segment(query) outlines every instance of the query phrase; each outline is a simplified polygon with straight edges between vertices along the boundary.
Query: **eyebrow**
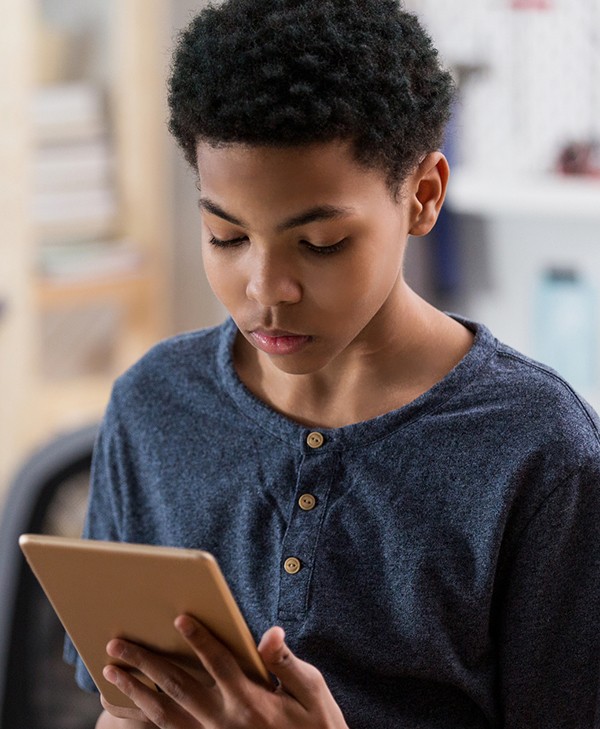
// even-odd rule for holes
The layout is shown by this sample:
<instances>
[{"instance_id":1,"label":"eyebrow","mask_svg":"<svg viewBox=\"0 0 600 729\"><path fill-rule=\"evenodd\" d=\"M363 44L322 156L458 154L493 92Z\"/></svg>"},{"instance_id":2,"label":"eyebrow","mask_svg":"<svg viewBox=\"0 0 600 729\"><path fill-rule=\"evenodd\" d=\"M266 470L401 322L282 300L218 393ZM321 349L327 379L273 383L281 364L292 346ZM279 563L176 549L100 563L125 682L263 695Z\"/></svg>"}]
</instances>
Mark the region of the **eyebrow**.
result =
<instances>
[{"instance_id":1,"label":"eyebrow","mask_svg":"<svg viewBox=\"0 0 600 729\"><path fill-rule=\"evenodd\" d=\"M349 216L355 212L353 208L328 205L320 205L309 209L287 219L277 225L277 231L282 232L297 227L315 222L326 221ZM199 201L199 207L227 221L234 225L247 228L249 226L239 219L222 209L219 205L207 198L202 197Z\"/></svg>"}]
</instances>

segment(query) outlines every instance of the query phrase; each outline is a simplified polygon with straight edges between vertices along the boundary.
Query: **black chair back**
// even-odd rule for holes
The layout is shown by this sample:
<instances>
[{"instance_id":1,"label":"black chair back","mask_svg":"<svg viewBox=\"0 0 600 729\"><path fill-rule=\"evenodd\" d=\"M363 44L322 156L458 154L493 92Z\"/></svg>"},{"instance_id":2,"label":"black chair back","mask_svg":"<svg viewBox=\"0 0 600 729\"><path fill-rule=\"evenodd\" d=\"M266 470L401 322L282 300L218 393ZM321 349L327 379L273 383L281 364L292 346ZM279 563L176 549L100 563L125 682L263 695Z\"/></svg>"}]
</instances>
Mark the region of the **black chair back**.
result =
<instances>
[{"instance_id":1,"label":"black chair back","mask_svg":"<svg viewBox=\"0 0 600 729\"><path fill-rule=\"evenodd\" d=\"M91 457L97 430L96 424L57 437L33 455L24 465L10 486L0 520L0 592L2 604L0 611L0 729L93 729L101 708L98 697L81 691L75 684L72 668L62 661L64 633L59 621L21 554L17 539L21 533L43 533L67 536L80 536L87 502Z\"/></svg>"}]
</instances>

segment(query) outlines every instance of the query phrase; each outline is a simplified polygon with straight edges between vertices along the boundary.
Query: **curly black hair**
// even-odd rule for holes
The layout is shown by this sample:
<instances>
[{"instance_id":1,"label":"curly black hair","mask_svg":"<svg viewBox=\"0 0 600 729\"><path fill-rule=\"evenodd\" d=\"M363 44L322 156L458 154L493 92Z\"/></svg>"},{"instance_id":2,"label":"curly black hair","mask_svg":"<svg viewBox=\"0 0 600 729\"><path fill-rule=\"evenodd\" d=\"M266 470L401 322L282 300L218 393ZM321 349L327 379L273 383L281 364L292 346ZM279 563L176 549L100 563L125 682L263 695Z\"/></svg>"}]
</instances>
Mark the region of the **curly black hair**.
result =
<instances>
[{"instance_id":1,"label":"curly black hair","mask_svg":"<svg viewBox=\"0 0 600 729\"><path fill-rule=\"evenodd\" d=\"M169 84L170 131L180 145L189 164L196 167L196 145L200 139L213 144L243 143L253 145L289 146L338 140L351 141L357 162L384 171L391 188L396 188L425 154L441 146L455 88L450 74L441 66L436 49L415 16L401 9L397 0L229 0L202 10L181 34L175 48Z\"/></svg>"}]
</instances>

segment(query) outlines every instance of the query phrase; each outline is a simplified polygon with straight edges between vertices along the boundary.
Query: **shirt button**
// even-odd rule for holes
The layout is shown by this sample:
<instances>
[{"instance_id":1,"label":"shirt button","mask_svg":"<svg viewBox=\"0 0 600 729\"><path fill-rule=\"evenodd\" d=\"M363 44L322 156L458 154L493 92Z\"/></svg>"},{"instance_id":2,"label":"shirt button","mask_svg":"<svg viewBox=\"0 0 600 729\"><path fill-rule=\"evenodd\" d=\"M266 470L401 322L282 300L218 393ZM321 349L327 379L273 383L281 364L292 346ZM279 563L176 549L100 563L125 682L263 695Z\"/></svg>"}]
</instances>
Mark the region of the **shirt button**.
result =
<instances>
[{"instance_id":1,"label":"shirt button","mask_svg":"<svg viewBox=\"0 0 600 729\"><path fill-rule=\"evenodd\" d=\"M293 575L297 574L301 569L301 564L300 560L294 557L290 557L285 560L284 567L285 570L288 574Z\"/></svg>"},{"instance_id":2,"label":"shirt button","mask_svg":"<svg viewBox=\"0 0 600 729\"><path fill-rule=\"evenodd\" d=\"M305 494L300 497L299 502L298 502L301 509L305 511L310 511L315 508L316 504L316 500L314 496L310 494Z\"/></svg>"},{"instance_id":3,"label":"shirt button","mask_svg":"<svg viewBox=\"0 0 600 729\"><path fill-rule=\"evenodd\" d=\"M311 432L307 438L307 442L308 446L314 449L318 449L322 446L324 442L324 438L322 434L318 432Z\"/></svg>"}]
</instances>

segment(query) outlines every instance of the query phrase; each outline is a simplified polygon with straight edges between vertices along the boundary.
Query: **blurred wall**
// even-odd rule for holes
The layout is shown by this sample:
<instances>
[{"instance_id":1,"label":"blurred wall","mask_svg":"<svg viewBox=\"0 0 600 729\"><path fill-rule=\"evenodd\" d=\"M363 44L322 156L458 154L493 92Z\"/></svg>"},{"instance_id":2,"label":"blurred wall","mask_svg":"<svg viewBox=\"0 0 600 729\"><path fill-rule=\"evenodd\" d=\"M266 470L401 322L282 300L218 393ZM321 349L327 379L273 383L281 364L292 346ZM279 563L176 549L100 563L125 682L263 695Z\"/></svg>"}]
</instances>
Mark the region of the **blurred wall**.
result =
<instances>
[{"instance_id":1,"label":"blurred wall","mask_svg":"<svg viewBox=\"0 0 600 729\"><path fill-rule=\"evenodd\" d=\"M174 327L177 331L188 330L215 324L223 320L225 312L213 295L205 276L202 263L200 245L201 236L200 216L197 204L199 193L195 186L196 176L184 160L176 145L172 143L173 201L172 205L175 247L173 253L173 307ZM206 4L205 0L172 0L173 39L175 40L177 33L188 24L195 13Z\"/></svg>"}]
</instances>

